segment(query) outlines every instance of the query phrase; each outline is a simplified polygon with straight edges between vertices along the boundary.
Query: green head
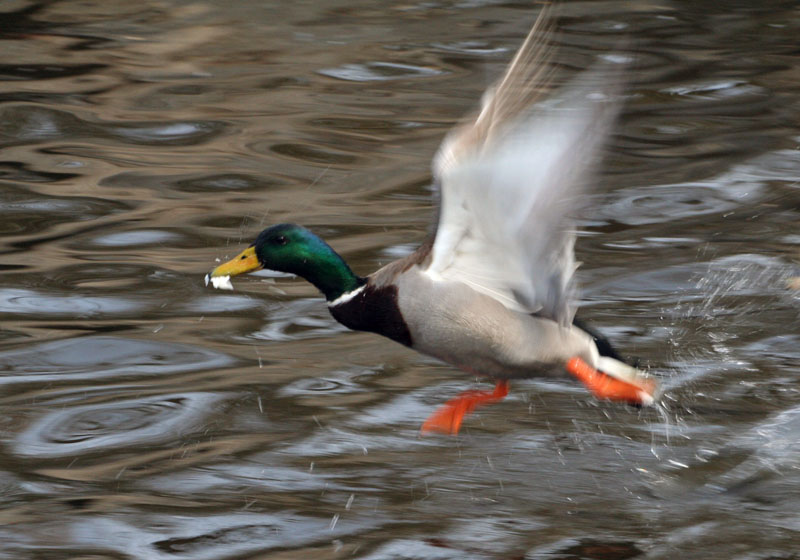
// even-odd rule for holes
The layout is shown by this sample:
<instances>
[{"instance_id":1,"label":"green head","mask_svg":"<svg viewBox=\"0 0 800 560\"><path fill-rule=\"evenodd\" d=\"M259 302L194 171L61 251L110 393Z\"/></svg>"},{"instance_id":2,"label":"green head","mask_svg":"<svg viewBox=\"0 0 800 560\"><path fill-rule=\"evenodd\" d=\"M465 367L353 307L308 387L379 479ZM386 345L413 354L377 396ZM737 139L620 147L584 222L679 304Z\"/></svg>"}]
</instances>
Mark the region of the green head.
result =
<instances>
[{"instance_id":1,"label":"green head","mask_svg":"<svg viewBox=\"0 0 800 560\"><path fill-rule=\"evenodd\" d=\"M278 224L262 231L253 244L235 258L213 270L211 276L232 276L261 268L294 274L304 278L316 286L325 296L328 301L332 301L341 295L355 289L365 281L353 273L344 260L324 241L309 230L301 226L293 224Z\"/></svg>"}]
</instances>

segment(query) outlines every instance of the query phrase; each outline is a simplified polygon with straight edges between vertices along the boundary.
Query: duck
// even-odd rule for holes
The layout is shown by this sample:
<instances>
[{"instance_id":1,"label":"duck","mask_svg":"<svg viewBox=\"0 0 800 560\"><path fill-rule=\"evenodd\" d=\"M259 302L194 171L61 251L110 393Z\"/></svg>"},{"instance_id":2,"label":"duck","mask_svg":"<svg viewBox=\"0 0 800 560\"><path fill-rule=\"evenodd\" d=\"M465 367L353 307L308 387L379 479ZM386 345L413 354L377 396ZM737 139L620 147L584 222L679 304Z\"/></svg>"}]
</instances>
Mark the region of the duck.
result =
<instances>
[{"instance_id":1,"label":"duck","mask_svg":"<svg viewBox=\"0 0 800 560\"><path fill-rule=\"evenodd\" d=\"M323 294L331 316L349 329L374 333L451 365L471 375L493 380L494 390L469 390L447 401L422 423L421 432L458 433L466 416L479 407L498 402L508 394L511 379L538 377L574 377L598 399L652 406L658 394L657 380L622 358L606 337L576 317L575 214L592 181L595 163L610 134L620 107L621 72L610 59L595 65L550 94L548 62L553 54L545 38L553 23L543 11L499 80L484 93L478 113L455 127L444 139L433 160L433 180L439 203L431 232L414 252L363 277L355 273L342 256L316 234L301 225L286 222L266 228L236 257L214 268L204 279L219 288L232 288L230 277L264 268L305 278Z\"/></svg>"}]
</instances>

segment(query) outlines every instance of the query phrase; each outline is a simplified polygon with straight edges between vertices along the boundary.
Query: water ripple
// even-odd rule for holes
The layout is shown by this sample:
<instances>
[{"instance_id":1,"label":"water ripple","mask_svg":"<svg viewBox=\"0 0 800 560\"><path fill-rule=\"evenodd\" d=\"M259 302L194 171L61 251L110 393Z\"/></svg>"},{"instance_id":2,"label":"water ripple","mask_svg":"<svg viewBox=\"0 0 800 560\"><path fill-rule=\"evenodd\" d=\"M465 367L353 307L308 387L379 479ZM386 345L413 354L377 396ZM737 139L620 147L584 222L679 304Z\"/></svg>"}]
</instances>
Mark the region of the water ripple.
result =
<instances>
[{"instance_id":1,"label":"water ripple","mask_svg":"<svg viewBox=\"0 0 800 560\"><path fill-rule=\"evenodd\" d=\"M257 332L252 334L253 338L274 341L298 340L324 337L337 333L345 332L346 329L332 318L326 308L319 305L319 300L314 298L284 302L282 306L272 310L266 324Z\"/></svg>"},{"instance_id":2,"label":"water ripple","mask_svg":"<svg viewBox=\"0 0 800 560\"><path fill-rule=\"evenodd\" d=\"M313 517L287 511L277 514L239 512L197 516L183 516L163 514L149 515L146 528L139 519L131 519L132 525L125 521L124 516L77 518L71 523L70 533L76 542L93 550L120 554L126 557L157 560L165 559L218 560L222 558L249 557L260 552L308 547L306 553L300 556L308 558L319 557L320 550L326 550L331 544L331 540L359 534L382 523L382 514L351 516L333 524L330 517Z\"/></svg>"},{"instance_id":3,"label":"water ripple","mask_svg":"<svg viewBox=\"0 0 800 560\"><path fill-rule=\"evenodd\" d=\"M355 163L358 158L354 155L331 150L330 148L321 146L314 146L306 144L284 143L270 146L271 151L280 155L312 163L317 163L333 165L346 165ZM254 145L254 150L259 146Z\"/></svg>"},{"instance_id":4,"label":"water ripple","mask_svg":"<svg viewBox=\"0 0 800 560\"><path fill-rule=\"evenodd\" d=\"M96 245L107 247L128 247L167 243L173 243L181 237L173 232L152 229L148 230L142 230L136 230L106 234L95 238L92 242Z\"/></svg>"},{"instance_id":5,"label":"water ripple","mask_svg":"<svg viewBox=\"0 0 800 560\"><path fill-rule=\"evenodd\" d=\"M36 381L59 381L103 378L121 375L158 375L225 367L235 363L234 359L226 355L203 348L180 343L151 341L105 336L90 336L42 343L0 353L0 368L3 372L0 384Z\"/></svg>"},{"instance_id":6,"label":"water ripple","mask_svg":"<svg viewBox=\"0 0 800 560\"><path fill-rule=\"evenodd\" d=\"M342 489L333 476L310 472L306 469L298 469L275 464L276 457L263 457L263 461L233 464L223 464L198 467L182 472L153 476L139 481L139 485L145 488L172 495L179 494L189 496L200 493L224 496L244 487L261 489L273 492L280 492L338 490Z\"/></svg>"},{"instance_id":7,"label":"water ripple","mask_svg":"<svg viewBox=\"0 0 800 560\"><path fill-rule=\"evenodd\" d=\"M10 182L1 182L0 187L0 233L8 235L19 235L39 233L51 229L54 225L67 222L81 222L125 211L132 207L131 203L93 197L77 196L73 197L55 196L44 196L21 188ZM34 182L55 182L58 178L40 176Z\"/></svg>"},{"instance_id":8,"label":"water ripple","mask_svg":"<svg viewBox=\"0 0 800 560\"><path fill-rule=\"evenodd\" d=\"M347 81L363 82L384 81L398 79L404 79L437 76L445 74L444 70L405 64L375 61L377 62L357 63L345 64L338 67L319 70L318 73L329 77Z\"/></svg>"},{"instance_id":9,"label":"water ripple","mask_svg":"<svg viewBox=\"0 0 800 560\"><path fill-rule=\"evenodd\" d=\"M219 121L190 121L166 123L135 122L131 123L91 122L68 112L32 105L18 105L0 109L0 146L6 146L39 142L57 139L74 139L79 136L86 136L117 140L127 144L168 145L178 146L199 144L223 132L227 125Z\"/></svg>"},{"instance_id":10,"label":"water ripple","mask_svg":"<svg viewBox=\"0 0 800 560\"><path fill-rule=\"evenodd\" d=\"M194 122L181 122L168 124L162 123L130 123L122 125L112 125L108 124L98 125L99 129L106 132L110 137L130 143L152 145L168 145L179 146L200 144L221 133L225 127L224 123L207 121L196 121Z\"/></svg>"},{"instance_id":11,"label":"water ripple","mask_svg":"<svg viewBox=\"0 0 800 560\"><path fill-rule=\"evenodd\" d=\"M179 439L200 428L203 421L212 411L215 404L222 400L222 395L207 393L183 393L109 403L80 406L54 411L37 420L15 438L11 446L16 455L24 457L49 458L61 458L105 451L116 448L159 444Z\"/></svg>"},{"instance_id":12,"label":"water ripple","mask_svg":"<svg viewBox=\"0 0 800 560\"><path fill-rule=\"evenodd\" d=\"M97 72L107 68L107 65L101 64L51 64L4 64L0 65L0 80L6 81L15 80L37 80L58 79L66 77L72 77Z\"/></svg>"},{"instance_id":13,"label":"water ripple","mask_svg":"<svg viewBox=\"0 0 800 560\"><path fill-rule=\"evenodd\" d=\"M135 300L109 296L65 295L52 295L30 289L6 288L0 290L0 313L7 313L17 315L33 315L64 316L88 318L112 314L121 314L132 313L142 307Z\"/></svg>"}]
</instances>

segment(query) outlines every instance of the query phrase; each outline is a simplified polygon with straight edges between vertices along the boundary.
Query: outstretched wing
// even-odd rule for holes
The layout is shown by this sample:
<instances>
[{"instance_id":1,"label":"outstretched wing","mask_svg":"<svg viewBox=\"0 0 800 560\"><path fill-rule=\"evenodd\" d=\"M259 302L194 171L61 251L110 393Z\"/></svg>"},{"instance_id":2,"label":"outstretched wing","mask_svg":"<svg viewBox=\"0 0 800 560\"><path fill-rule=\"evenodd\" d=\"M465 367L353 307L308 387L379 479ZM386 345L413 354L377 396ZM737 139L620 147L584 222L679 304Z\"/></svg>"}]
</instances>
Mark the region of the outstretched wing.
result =
<instances>
[{"instance_id":1,"label":"outstretched wing","mask_svg":"<svg viewBox=\"0 0 800 560\"><path fill-rule=\"evenodd\" d=\"M610 62L580 76L547 100L541 101L549 50L543 39L544 15L540 17L501 80L485 94L480 112L475 121L458 127L445 139L434 161L434 173L441 190L439 221L426 273L435 279L458 280L518 311L543 315L566 324L571 320L571 285L576 265L573 251L574 233L570 217L589 178L592 165L611 128L616 113L620 70L612 71Z\"/></svg>"}]
</instances>

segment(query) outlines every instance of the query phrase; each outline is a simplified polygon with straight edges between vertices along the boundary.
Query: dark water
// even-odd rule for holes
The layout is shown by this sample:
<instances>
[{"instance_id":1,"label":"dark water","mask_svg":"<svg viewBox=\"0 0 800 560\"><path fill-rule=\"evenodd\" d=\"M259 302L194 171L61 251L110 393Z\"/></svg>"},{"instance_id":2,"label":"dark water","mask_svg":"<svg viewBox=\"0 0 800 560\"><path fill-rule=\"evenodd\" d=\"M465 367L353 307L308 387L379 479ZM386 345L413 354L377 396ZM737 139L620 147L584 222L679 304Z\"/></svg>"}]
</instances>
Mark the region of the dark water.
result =
<instances>
[{"instance_id":1,"label":"dark water","mask_svg":"<svg viewBox=\"0 0 800 560\"><path fill-rule=\"evenodd\" d=\"M441 401L477 383L459 372L373 335L346 332L332 320L312 287L298 280L262 276L240 279L233 293L205 289L202 278L216 260L232 256L266 224L295 220L320 232L364 274L406 252L424 237L431 212L429 161L440 140L504 66L536 17L528 2L203 2L3 2L0 75L0 314L0 558L183 559L560 559L694 558L791 559L800 557L800 285L800 70L800 9L796 2L564 2L555 65L564 80L619 45L637 60L630 75L629 100L581 229L578 249L586 319L600 327L625 353L638 356L667 386L662 410L637 410L596 401L572 382L517 382L507 400L468 419L460 437L418 437L419 424Z\"/></svg>"}]
</instances>

